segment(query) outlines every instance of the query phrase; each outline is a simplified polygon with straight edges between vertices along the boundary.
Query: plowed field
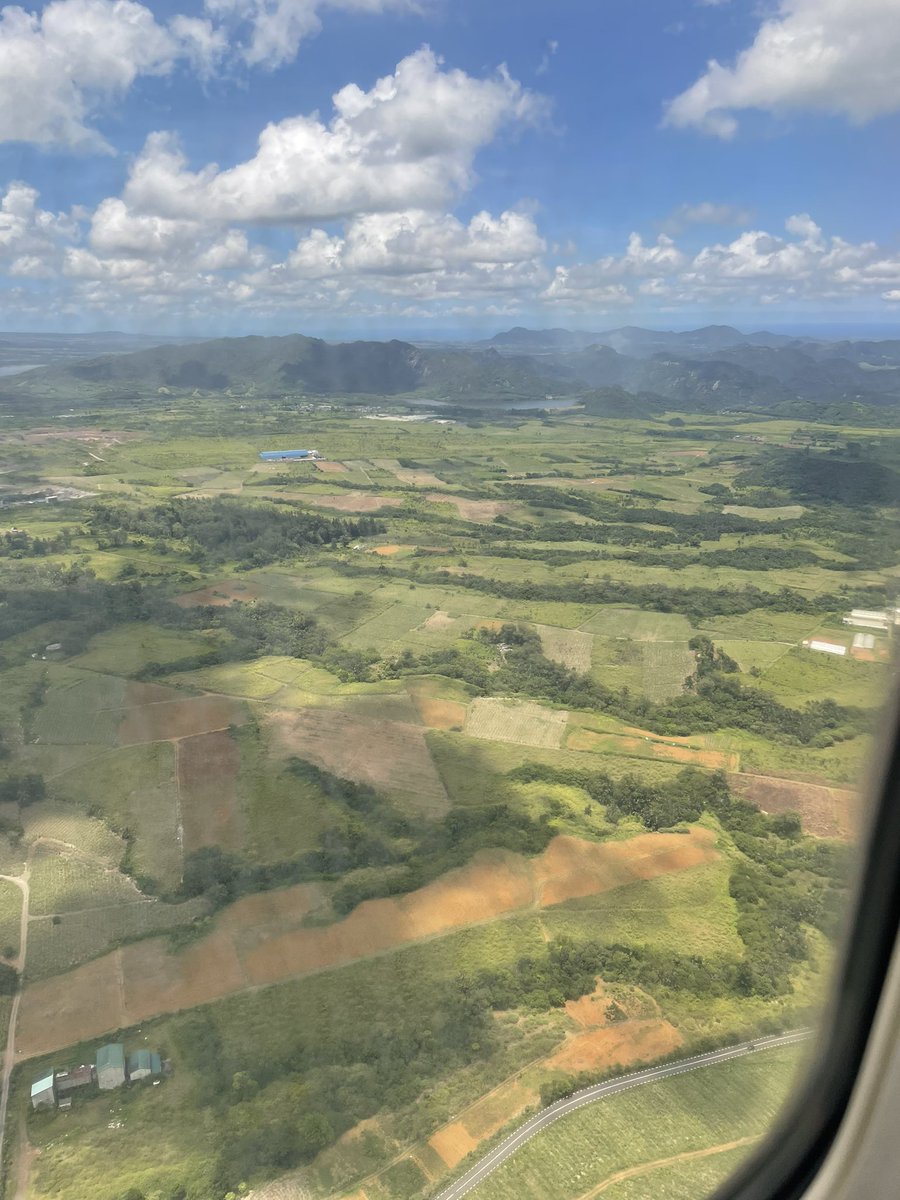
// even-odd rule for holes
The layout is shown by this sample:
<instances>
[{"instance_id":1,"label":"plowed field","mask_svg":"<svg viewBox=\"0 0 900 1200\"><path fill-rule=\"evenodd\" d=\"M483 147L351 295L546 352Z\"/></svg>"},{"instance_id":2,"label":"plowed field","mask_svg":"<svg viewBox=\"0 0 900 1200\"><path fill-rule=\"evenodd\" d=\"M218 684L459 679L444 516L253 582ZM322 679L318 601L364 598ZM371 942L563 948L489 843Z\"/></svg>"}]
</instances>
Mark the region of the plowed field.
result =
<instances>
[{"instance_id":1,"label":"plowed field","mask_svg":"<svg viewBox=\"0 0 900 1200\"><path fill-rule=\"evenodd\" d=\"M247 715L240 702L221 696L179 697L177 692L155 686L129 683L127 688L125 702L128 708L118 731L118 740L121 745L127 745L189 737L227 728L230 724L243 724ZM166 698L150 699L147 688L154 688L152 695Z\"/></svg>"},{"instance_id":2,"label":"plowed field","mask_svg":"<svg viewBox=\"0 0 900 1200\"><path fill-rule=\"evenodd\" d=\"M364 902L344 919L329 926L301 927L301 918L319 903L317 890L304 884L273 896L244 898L222 914L212 934L179 954L168 953L166 940L156 939L138 942L72 971L25 988L18 1039L23 1058L50 1051L160 1013L187 1008L243 989L326 969L536 906L548 906L718 859L712 832L701 828L686 834L648 833L620 843L589 843L570 836L557 836L540 856L530 860L508 851L483 851L465 866L406 896ZM625 1053L624 1031L618 1042L584 1043L583 1055ZM648 1057L663 1035L647 1033ZM267 925L259 923L267 911Z\"/></svg>"},{"instance_id":3,"label":"plowed field","mask_svg":"<svg viewBox=\"0 0 900 1200\"><path fill-rule=\"evenodd\" d=\"M239 751L229 732L225 730L182 739L177 746L177 777L179 789L185 854L204 846L216 846L237 851L243 844L243 832L236 790L236 782L240 761Z\"/></svg>"},{"instance_id":4,"label":"plowed field","mask_svg":"<svg viewBox=\"0 0 900 1200\"><path fill-rule=\"evenodd\" d=\"M799 781L747 774L734 774L729 777L729 784L735 792L756 804L764 812L775 814L791 811L799 813L805 831L818 836L851 839L859 833L865 816L864 798L856 792Z\"/></svg>"}]
</instances>

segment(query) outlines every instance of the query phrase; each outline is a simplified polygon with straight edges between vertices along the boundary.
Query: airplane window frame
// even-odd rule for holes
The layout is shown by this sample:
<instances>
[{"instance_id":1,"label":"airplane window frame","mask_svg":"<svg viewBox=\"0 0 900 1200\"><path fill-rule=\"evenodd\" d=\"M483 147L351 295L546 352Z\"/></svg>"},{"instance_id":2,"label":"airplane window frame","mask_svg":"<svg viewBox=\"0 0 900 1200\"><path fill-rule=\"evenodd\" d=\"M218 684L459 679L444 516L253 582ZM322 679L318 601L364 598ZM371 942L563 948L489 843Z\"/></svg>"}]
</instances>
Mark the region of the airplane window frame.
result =
<instances>
[{"instance_id":1,"label":"airplane window frame","mask_svg":"<svg viewBox=\"0 0 900 1200\"><path fill-rule=\"evenodd\" d=\"M900 737L900 693L895 693L888 709L868 793L872 802L856 865L853 896L845 927L843 946L832 980L832 993L816 1032L821 1051L761 1146L712 1196L709 1200L800 1200L815 1180L841 1128L856 1085L900 935Z\"/></svg>"}]
</instances>

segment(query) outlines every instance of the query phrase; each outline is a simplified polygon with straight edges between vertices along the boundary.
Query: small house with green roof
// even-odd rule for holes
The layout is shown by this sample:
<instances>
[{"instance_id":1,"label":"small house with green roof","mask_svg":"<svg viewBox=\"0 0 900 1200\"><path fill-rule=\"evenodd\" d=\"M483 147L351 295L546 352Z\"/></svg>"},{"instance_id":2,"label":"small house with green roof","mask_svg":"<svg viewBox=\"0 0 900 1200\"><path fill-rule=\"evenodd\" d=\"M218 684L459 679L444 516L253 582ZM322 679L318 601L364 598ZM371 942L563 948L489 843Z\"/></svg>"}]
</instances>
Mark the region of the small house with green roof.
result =
<instances>
[{"instance_id":1,"label":"small house with green roof","mask_svg":"<svg viewBox=\"0 0 900 1200\"><path fill-rule=\"evenodd\" d=\"M152 1076L157 1077L161 1074L162 1068L161 1059L159 1054L146 1049L142 1049L128 1055L127 1062L127 1072L130 1081L135 1081Z\"/></svg>"},{"instance_id":2,"label":"small house with green roof","mask_svg":"<svg viewBox=\"0 0 900 1200\"><path fill-rule=\"evenodd\" d=\"M31 1102L34 1110L56 1107L56 1095L54 1074L52 1070L48 1075L34 1081L31 1087Z\"/></svg>"},{"instance_id":3,"label":"small house with green roof","mask_svg":"<svg viewBox=\"0 0 900 1200\"><path fill-rule=\"evenodd\" d=\"M96 1072L98 1085L101 1090L111 1090L125 1084L126 1077L124 1044L120 1043L113 1043L102 1046L97 1052L96 1061Z\"/></svg>"}]
</instances>

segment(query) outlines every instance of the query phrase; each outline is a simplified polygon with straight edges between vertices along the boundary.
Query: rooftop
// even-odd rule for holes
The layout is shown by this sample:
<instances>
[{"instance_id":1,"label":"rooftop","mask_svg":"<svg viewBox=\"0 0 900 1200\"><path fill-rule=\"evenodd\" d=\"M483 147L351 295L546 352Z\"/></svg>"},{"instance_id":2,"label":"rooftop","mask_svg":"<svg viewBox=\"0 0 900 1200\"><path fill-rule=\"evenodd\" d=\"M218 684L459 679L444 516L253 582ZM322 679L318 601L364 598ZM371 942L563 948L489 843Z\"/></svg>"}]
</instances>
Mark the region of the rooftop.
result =
<instances>
[{"instance_id":1,"label":"rooftop","mask_svg":"<svg viewBox=\"0 0 900 1200\"><path fill-rule=\"evenodd\" d=\"M51 1073L33 1082L31 1089L31 1096L33 1097L47 1090L52 1090L54 1083L54 1075L52 1071Z\"/></svg>"}]
</instances>

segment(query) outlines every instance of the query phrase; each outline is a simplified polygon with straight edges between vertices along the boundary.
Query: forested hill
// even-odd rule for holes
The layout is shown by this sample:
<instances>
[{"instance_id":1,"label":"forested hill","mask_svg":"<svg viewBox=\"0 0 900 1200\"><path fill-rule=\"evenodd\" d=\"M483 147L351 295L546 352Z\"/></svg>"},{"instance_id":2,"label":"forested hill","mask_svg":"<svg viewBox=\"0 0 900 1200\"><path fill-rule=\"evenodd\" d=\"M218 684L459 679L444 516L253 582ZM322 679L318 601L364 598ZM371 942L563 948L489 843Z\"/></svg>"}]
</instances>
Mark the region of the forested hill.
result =
<instances>
[{"instance_id":1,"label":"forested hill","mask_svg":"<svg viewBox=\"0 0 900 1200\"><path fill-rule=\"evenodd\" d=\"M51 398L74 390L99 396L129 389L217 392L263 395L297 394L328 395L356 394L393 395L421 392L465 400L541 398L552 388L560 393L579 389L561 382L551 385L530 362L514 361L493 351L473 352L456 349L421 349L403 341L360 341L335 344L297 334L281 337L254 336L218 339L186 346L161 346L131 354L106 356L34 372L7 382L4 391Z\"/></svg>"}]
</instances>

